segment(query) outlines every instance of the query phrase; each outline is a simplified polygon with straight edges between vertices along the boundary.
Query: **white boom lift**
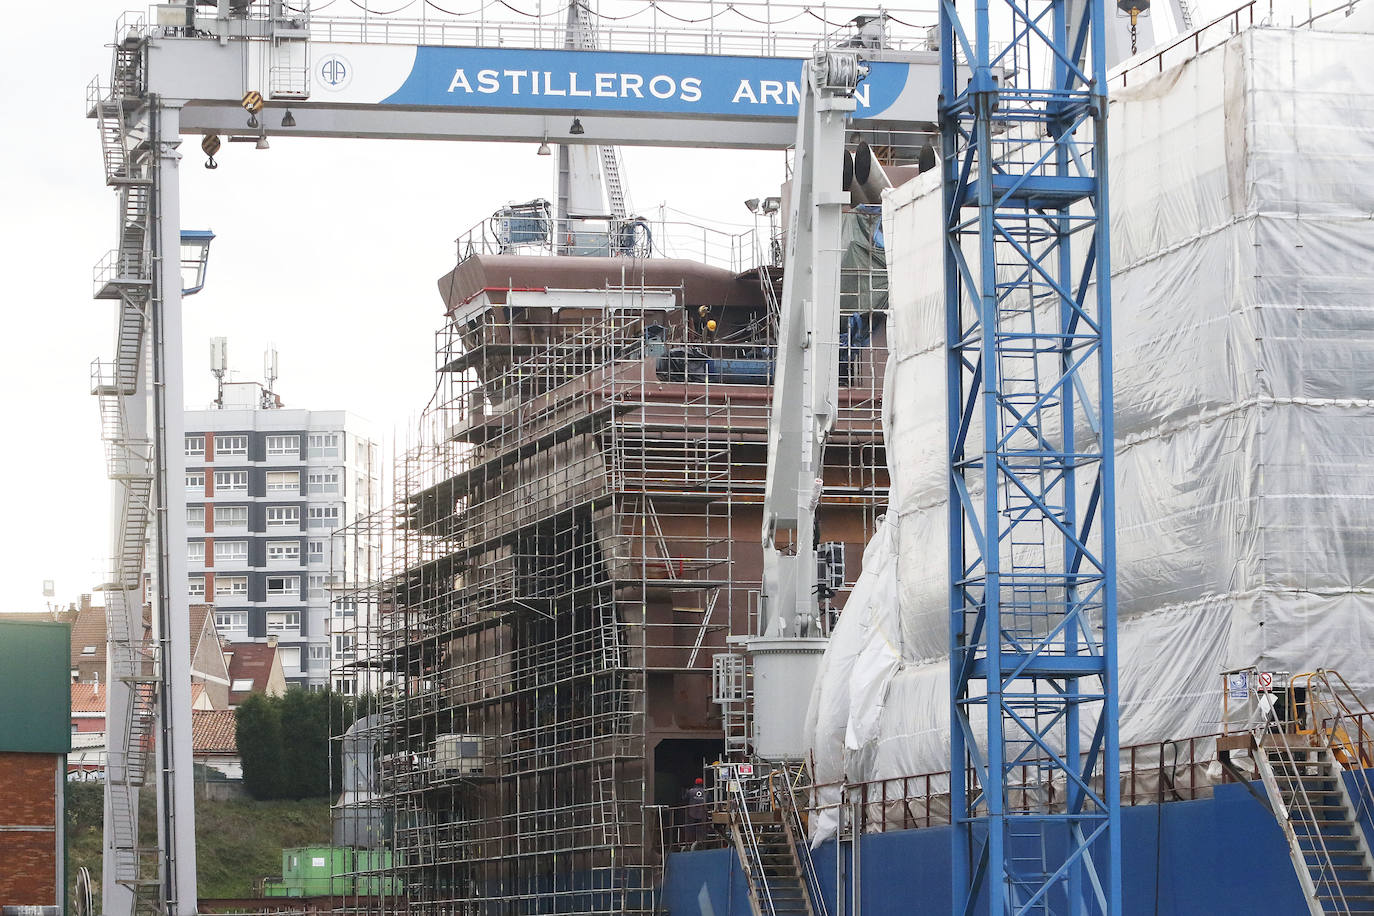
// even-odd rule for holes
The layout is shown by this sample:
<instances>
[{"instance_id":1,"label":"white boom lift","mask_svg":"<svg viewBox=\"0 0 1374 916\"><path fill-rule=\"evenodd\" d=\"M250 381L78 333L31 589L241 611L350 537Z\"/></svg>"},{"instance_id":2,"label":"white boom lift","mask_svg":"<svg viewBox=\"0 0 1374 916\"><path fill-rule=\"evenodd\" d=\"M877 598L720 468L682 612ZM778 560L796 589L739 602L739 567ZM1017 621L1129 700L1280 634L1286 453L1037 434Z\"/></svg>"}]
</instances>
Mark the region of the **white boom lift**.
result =
<instances>
[{"instance_id":1,"label":"white boom lift","mask_svg":"<svg viewBox=\"0 0 1374 916\"><path fill-rule=\"evenodd\" d=\"M773 399L769 417L768 459L764 501L765 605L759 635L769 637L821 637L816 591L817 567L814 539L825 444L835 421L838 398L841 216L850 194L842 188L844 142L848 119L856 108L854 94L867 69L854 51L830 51L806 63L795 146L794 175ZM791 553L783 553L780 534L790 533Z\"/></svg>"}]
</instances>

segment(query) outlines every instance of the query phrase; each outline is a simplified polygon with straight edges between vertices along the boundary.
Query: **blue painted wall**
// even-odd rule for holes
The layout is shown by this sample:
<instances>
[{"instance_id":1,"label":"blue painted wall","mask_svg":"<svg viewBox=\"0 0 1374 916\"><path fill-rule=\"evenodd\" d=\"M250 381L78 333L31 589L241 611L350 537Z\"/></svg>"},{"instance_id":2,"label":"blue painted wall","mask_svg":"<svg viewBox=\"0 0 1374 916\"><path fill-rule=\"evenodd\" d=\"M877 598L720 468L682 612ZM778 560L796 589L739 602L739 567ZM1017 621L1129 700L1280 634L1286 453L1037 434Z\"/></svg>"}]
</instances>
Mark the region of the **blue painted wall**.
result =
<instances>
[{"instance_id":1,"label":"blue painted wall","mask_svg":"<svg viewBox=\"0 0 1374 916\"><path fill-rule=\"evenodd\" d=\"M1271 813L1240 785L1220 785L1211 799L1123 809L1123 839L1125 916L1280 916L1307 912L1282 834ZM951 839L949 827L868 835L861 840L862 916L949 914L951 893L948 871ZM750 913L746 883L733 848L672 855L666 871L663 898L670 916L743 916ZM833 908L835 876L835 843L827 842L815 854L818 873Z\"/></svg>"}]
</instances>

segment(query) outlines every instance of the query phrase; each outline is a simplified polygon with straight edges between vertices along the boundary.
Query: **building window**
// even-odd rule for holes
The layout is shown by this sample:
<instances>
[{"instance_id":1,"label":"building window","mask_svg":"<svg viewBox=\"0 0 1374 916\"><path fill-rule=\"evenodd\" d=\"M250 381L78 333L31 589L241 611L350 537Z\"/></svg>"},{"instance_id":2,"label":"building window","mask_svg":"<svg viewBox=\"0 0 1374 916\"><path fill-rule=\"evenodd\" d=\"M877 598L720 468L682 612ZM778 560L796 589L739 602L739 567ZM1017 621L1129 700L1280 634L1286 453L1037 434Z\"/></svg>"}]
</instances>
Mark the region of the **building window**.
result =
<instances>
[{"instance_id":1,"label":"building window","mask_svg":"<svg viewBox=\"0 0 1374 916\"><path fill-rule=\"evenodd\" d=\"M203 564L205 557L205 543L202 541L187 541L187 559L189 563L198 564ZM215 554L218 556L218 549Z\"/></svg>"},{"instance_id":2,"label":"building window","mask_svg":"<svg viewBox=\"0 0 1374 916\"><path fill-rule=\"evenodd\" d=\"M84 656L94 656L96 653L96 646L91 645L89 646L83 646L82 653L80 653Z\"/></svg>"},{"instance_id":3,"label":"building window","mask_svg":"<svg viewBox=\"0 0 1374 916\"><path fill-rule=\"evenodd\" d=\"M355 681L351 678L334 678L334 691L346 696L350 696L354 695L355 689Z\"/></svg>"},{"instance_id":4,"label":"building window","mask_svg":"<svg viewBox=\"0 0 1374 916\"><path fill-rule=\"evenodd\" d=\"M225 456L246 456L248 449L248 437L244 435L217 435L214 440L216 457Z\"/></svg>"},{"instance_id":5,"label":"building window","mask_svg":"<svg viewBox=\"0 0 1374 916\"><path fill-rule=\"evenodd\" d=\"M205 439L204 435L186 435L184 439L185 445L185 456L189 458L194 457L198 458L203 457L205 450Z\"/></svg>"},{"instance_id":6,"label":"building window","mask_svg":"<svg viewBox=\"0 0 1374 916\"><path fill-rule=\"evenodd\" d=\"M242 562L247 560L248 554L248 545L246 541L225 541L217 540L214 544L214 556L216 563L229 562Z\"/></svg>"},{"instance_id":7,"label":"building window","mask_svg":"<svg viewBox=\"0 0 1374 916\"><path fill-rule=\"evenodd\" d=\"M284 668L301 669L301 656L299 647L281 647L279 650L279 655Z\"/></svg>"},{"instance_id":8,"label":"building window","mask_svg":"<svg viewBox=\"0 0 1374 916\"><path fill-rule=\"evenodd\" d=\"M189 529L203 531L206 518L205 506L201 505L187 507L187 525Z\"/></svg>"},{"instance_id":9,"label":"building window","mask_svg":"<svg viewBox=\"0 0 1374 916\"><path fill-rule=\"evenodd\" d=\"M333 605L335 617L354 617L356 613L357 600L354 598L342 598L337 601Z\"/></svg>"},{"instance_id":10,"label":"building window","mask_svg":"<svg viewBox=\"0 0 1374 916\"><path fill-rule=\"evenodd\" d=\"M269 612L266 616L266 630L270 633L299 629L300 615L298 611L287 611L283 612Z\"/></svg>"},{"instance_id":11,"label":"building window","mask_svg":"<svg viewBox=\"0 0 1374 916\"><path fill-rule=\"evenodd\" d=\"M215 471L214 476L214 485L216 494L223 492L241 492L246 493L248 489L248 471Z\"/></svg>"},{"instance_id":12,"label":"building window","mask_svg":"<svg viewBox=\"0 0 1374 916\"><path fill-rule=\"evenodd\" d=\"M300 545L298 541L268 541L266 551L266 557L269 562L276 561L291 561L299 564L300 552Z\"/></svg>"},{"instance_id":13,"label":"building window","mask_svg":"<svg viewBox=\"0 0 1374 916\"><path fill-rule=\"evenodd\" d=\"M319 507L311 506L308 515L310 529L327 529L332 530L339 527L340 509L336 506L327 506Z\"/></svg>"},{"instance_id":14,"label":"building window","mask_svg":"<svg viewBox=\"0 0 1374 916\"><path fill-rule=\"evenodd\" d=\"M268 596L299 596L299 576L269 576L266 580L266 588Z\"/></svg>"},{"instance_id":15,"label":"building window","mask_svg":"<svg viewBox=\"0 0 1374 916\"><path fill-rule=\"evenodd\" d=\"M309 645L308 652L309 670L315 671L327 669L329 660L328 653L328 647L325 645Z\"/></svg>"},{"instance_id":16,"label":"building window","mask_svg":"<svg viewBox=\"0 0 1374 916\"><path fill-rule=\"evenodd\" d=\"M339 494L339 473L336 469L327 471L309 472L308 477L308 493L313 494Z\"/></svg>"},{"instance_id":17,"label":"building window","mask_svg":"<svg viewBox=\"0 0 1374 916\"><path fill-rule=\"evenodd\" d=\"M339 435L334 433L327 434L313 434L308 437L308 458L339 458Z\"/></svg>"},{"instance_id":18,"label":"building window","mask_svg":"<svg viewBox=\"0 0 1374 916\"><path fill-rule=\"evenodd\" d=\"M282 528L287 527L299 530L300 525L300 511L298 506L268 506L266 510L266 523L269 528Z\"/></svg>"},{"instance_id":19,"label":"building window","mask_svg":"<svg viewBox=\"0 0 1374 916\"><path fill-rule=\"evenodd\" d=\"M298 471L269 471L266 475L266 492L281 492L300 493L300 476Z\"/></svg>"},{"instance_id":20,"label":"building window","mask_svg":"<svg viewBox=\"0 0 1374 916\"><path fill-rule=\"evenodd\" d=\"M253 688L253 681L250 677L249 679L234 679L231 683L231 691L236 693L245 692L250 692Z\"/></svg>"},{"instance_id":21,"label":"building window","mask_svg":"<svg viewBox=\"0 0 1374 916\"><path fill-rule=\"evenodd\" d=\"M206 583L204 576L190 576L188 579L188 594L191 599L204 599Z\"/></svg>"},{"instance_id":22,"label":"building window","mask_svg":"<svg viewBox=\"0 0 1374 916\"><path fill-rule=\"evenodd\" d=\"M333 637L334 649L335 658L354 658L355 638L353 634L340 634Z\"/></svg>"},{"instance_id":23,"label":"building window","mask_svg":"<svg viewBox=\"0 0 1374 916\"><path fill-rule=\"evenodd\" d=\"M324 541L320 540L310 540L308 543L308 562L313 563L324 563Z\"/></svg>"},{"instance_id":24,"label":"building window","mask_svg":"<svg viewBox=\"0 0 1374 916\"><path fill-rule=\"evenodd\" d=\"M188 494L199 494L203 495L205 488L205 473L202 471L188 472L185 476L185 487Z\"/></svg>"},{"instance_id":25,"label":"building window","mask_svg":"<svg viewBox=\"0 0 1374 916\"><path fill-rule=\"evenodd\" d=\"M214 521L216 529L237 528L246 528L248 523L248 506L215 506L214 511Z\"/></svg>"},{"instance_id":26,"label":"building window","mask_svg":"<svg viewBox=\"0 0 1374 916\"><path fill-rule=\"evenodd\" d=\"M227 631L246 631L247 627L248 614L244 611L216 611L215 616L215 625L218 630Z\"/></svg>"},{"instance_id":27,"label":"building window","mask_svg":"<svg viewBox=\"0 0 1374 916\"><path fill-rule=\"evenodd\" d=\"M248 581L246 577L238 576L231 577L217 576L215 580L214 590L216 598L246 596L248 591Z\"/></svg>"},{"instance_id":28,"label":"building window","mask_svg":"<svg viewBox=\"0 0 1374 916\"><path fill-rule=\"evenodd\" d=\"M266 456L284 456L299 457L300 449L300 439L298 435L268 435L266 439Z\"/></svg>"}]
</instances>

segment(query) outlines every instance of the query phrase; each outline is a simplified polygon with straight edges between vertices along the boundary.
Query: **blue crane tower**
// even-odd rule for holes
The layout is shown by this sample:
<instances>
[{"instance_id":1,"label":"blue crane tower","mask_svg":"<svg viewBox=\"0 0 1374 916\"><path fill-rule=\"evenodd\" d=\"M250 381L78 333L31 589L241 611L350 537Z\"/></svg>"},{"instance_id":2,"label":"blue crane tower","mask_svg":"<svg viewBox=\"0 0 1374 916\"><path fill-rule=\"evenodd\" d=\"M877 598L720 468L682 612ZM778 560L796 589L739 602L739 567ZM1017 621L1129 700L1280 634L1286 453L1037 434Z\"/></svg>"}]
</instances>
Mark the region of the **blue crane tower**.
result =
<instances>
[{"instance_id":1,"label":"blue crane tower","mask_svg":"<svg viewBox=\"0 0 1374 916\"><path fill-rule=\"evenodd\" d=\"M954 818L953 913L1118 914L1121 909L1112 397L1107 186L1104 4L1101 0L942 0L940 24L950 500L951 803Z\"/></svg>"}]
</instances>

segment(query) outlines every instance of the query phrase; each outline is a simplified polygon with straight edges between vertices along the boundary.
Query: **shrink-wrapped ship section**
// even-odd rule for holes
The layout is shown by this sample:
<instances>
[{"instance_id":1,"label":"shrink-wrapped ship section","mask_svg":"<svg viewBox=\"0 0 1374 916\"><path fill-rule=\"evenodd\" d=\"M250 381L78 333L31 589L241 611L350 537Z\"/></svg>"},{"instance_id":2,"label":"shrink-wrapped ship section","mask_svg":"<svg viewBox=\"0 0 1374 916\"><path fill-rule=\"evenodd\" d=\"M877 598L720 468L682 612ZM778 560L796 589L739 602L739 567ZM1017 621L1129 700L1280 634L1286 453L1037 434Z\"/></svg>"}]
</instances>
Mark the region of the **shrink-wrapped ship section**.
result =
<instances>
[{"instance_id":1,"label":"shrink-wrapped ship section","mask_svg":"<svg viewBox=\"0 0 1374 916\"><path fill-rule=\"evenodd\" d=\"M1367 77L1369 34L1252 28L1149 80L1131 72L1128 87L1113 89L1109 116L1122 744L1140 745L1214 734L1221 729L1221 671L1249 665L1272 671L1339 670L1367 702L1374 699L1374 272L1374 89ZM817 782L860 782L949 769L946 412L941 193L936 176L927 175L887 193L884 226L889 251L891 309L885 428L893 489L888 520L868 548L863 573L824 662L810 715ZM813 832L824 835L834 824L822 817Z\"/></svg>"}]
</instances>

